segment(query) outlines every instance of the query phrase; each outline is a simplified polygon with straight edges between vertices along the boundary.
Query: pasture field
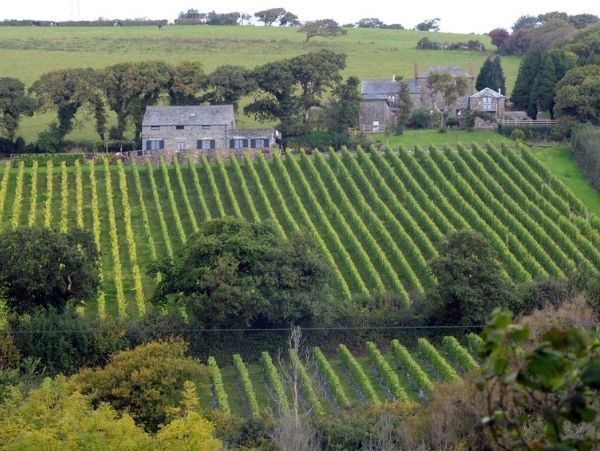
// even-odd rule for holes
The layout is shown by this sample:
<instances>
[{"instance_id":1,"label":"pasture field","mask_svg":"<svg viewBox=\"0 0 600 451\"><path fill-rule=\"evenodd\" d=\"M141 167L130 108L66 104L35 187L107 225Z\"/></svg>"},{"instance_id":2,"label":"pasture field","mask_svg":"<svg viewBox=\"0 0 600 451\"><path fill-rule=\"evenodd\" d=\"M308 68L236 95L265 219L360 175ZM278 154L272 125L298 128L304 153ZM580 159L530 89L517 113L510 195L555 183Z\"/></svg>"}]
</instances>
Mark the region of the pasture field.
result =
<instances>
[{"instance_id":1,"label":"pasture field","mask_svg":"<svg viewBox=\"0 0 600 451\"><path fill-rule=\"evenodd\" d=\"M323 48L347 54L347 66L343 76L355 75L361 78L390 78L394 75L409 78L414 74L413 64L418 63L421 72L430 66L452 64L466 68L471 60L477 73L488 54L480 52L418 50L415 45L424 35L434 40L454 42L479 39L491 53L494 49L487 35L435 33L399 30L348 29L348 34L334 39L314 38L307 47L304 42L304 35L296 29L271 27L239 26L171 26L159 30L155 27L92 27L70 28L0 27L0 75L19 78L29 85L45 72L57 69L76 67L103 67L120 62L148 60L162 60L172 63L186 60L202 62L205 72L210 72L220 65L231 64L252 67L280 59L292 57L316 49ZM46 113L23 120L20 132L28 142L34 139L47 125L54 115ZM78 127L66 138L73 141L96 140L91 120L82 112L78 117ZM519 57L503 57L503 65L507 79L507 90L512 89L520 61ZM254 118L240 114L238 121L240 127L256 126Z\"/></svg>"},{"instance_id":2,"label":"pasture field","mask_svg":"<svg viewBox=\"0 0 600 451\"><path fill-rule=\"evenodd\" d=\"M291 361L296 361L300 383L299 404L302 411L316 415L326 414L339 408L356 407L368 404L376 405L394 400L419 402L426 399L436 383L460 379L464 373L478 367L475 348L480 340L477 335L471 334L459 339L449 336L444 337L439 343L433 343L424 338L419 338L410 343L402 342L395 339L380 348L374 343L368 341L364 355L358 356L343 345L339 345L336 355L327 356L318 348L312 348L309 359L298 359L293 351L281 361L263 351L260 362L249 364L234 355L234 365L221 368L215 358L209 358L210 383L199 390L200 404L206 408L212 408L237 416L272 416L289 415L292 404L291 384L289 380Z\"/></svg>"},{"instance_id":3,"label":"pasture field","mask_svg":"<svg viewBox=\"0 0 600 451\"><path fill-rule=\"evenodd\" d=\"M163 160L159 166L89 163L73 166L44 164L32 167L0 167L0 228L34 224L66 229L80 225L93 232L102 256L102 291L96 301L87 305L88 315L141 316L152 306L146 303L156 283L156 275L147 273L148 264L158 256L175 255L203 220L230 215L257 221L273 220L282 236L301 228L314 234L323 253L334 269L334 283L340 297L383 291L395 292L408 304L413 293L422 293L434 283L427 261L436 256L439 243L447 232L469 226L486 236L496 250L506 274L519 282L547 276L562 276L580 265L600 270L600 221L525 146L501 143L497 145L448 146L367 152L363 150L277 156L252 160L247 157L210 163L204 156L198 164L185 160L168 166Z\"/></svg>"}]
</instances>

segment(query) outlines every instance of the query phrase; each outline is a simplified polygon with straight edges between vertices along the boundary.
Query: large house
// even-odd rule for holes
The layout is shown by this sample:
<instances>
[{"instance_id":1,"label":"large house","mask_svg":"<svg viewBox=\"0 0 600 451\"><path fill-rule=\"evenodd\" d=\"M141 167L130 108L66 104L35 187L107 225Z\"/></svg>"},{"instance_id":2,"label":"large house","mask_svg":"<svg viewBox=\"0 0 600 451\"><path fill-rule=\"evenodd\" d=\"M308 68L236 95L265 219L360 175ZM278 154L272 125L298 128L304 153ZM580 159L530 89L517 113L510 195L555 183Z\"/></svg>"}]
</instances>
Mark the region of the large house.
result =
<instances>
[{"instance_id":1,"label":"large house","mask_svg":"<svg viewBox=\"0 0 600 451\"><path fill-rule=\"evenodd\" d=\"M393 77L389 80L364 80L362 84L362 98L359 117L360 131L377 132L395 128L397 120L397 112L395 104L400 92L400 83ZM454 104L448 106L448 111L457 112L468 108L470 95L473 95L474 79L471 65L468 72L457 66L434 66L421 73L416 63L414 69L414 79L404 79L414 108L427 107L433 109L447 109L440 96L434 98L426 83L428 76L432 73L443 72L448 73L455 77L464 76L467 81L467 92Z\"/></svg>"},{"instance_id":2,"label":"large house","mask_svg":"<svg viewBox=\"0 0 600 451\"><path fill-rule=\"evenodd\" d=\"M141 137L143 150L175 150L180 151L196 149L200 150L223 149L241 150L251 148L257 149L274 147L278 137L275 129L237 129L236 124L233 105L214 105L210 106L151 106L147 108L143 119Z\"/></svg>"},{"instance_id":3,"label":"large house","mask_svg":"<svg viewBox=\"0 0 600 451\"><path fill-rule=\"evenodd\" d=\"M497 121L504 118L505 111L506 97L500 93L486 87L482 90L474 94L469 97L469 109L472 110L479 111L491 114Z\"/></svg>"}]
</instances>

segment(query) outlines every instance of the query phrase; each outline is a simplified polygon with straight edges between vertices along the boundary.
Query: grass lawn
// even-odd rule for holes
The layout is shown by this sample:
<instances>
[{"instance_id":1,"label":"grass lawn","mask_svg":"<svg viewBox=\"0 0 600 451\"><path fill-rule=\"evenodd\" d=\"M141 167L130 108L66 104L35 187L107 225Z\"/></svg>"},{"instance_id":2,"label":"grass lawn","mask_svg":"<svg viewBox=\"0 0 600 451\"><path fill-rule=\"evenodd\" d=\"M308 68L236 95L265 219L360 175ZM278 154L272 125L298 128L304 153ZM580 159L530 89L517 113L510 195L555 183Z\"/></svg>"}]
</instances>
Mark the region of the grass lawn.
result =
<instances>
[{"instance_id":1,"label":"grass lawn","mask_svg":"<svg viewBox=\"0 0 600 451\"><path fill-rule=\"evenodd\" d=\"M423 71L434 65L457 65L467 69L471 61L476 73L490 53L486 52L417 50L416 43L425 36L441 41L452 42L479 40L490 50L494 49L487 35L418 32L406 30L349 29L347 35L333 39L314 38L307 47L303 34L292 28L237 26L171 26L160 31L155 27L61 27L57 28L35 27L0 27L0 72L2 76L19 78L29 86L44 73L52 70L76 67L90 67L99 68L125 61L162 60L171 63L188 60L202 62L205 72L210 72L220 65L231 64L252 68L272 61L291 57L313 50L326 49L347 54L345 76L355 75L361 78L390 78L394 75L409 78L414 76L414 63ZM54 117L54 113L43 113L23 119L19 133L28 141L36 139L38 133L45 128ZM88 113L82 112L77 115L75 130L66 138L75 141L94 141L93 121ZM520 57L502 57L509 93L514 82L520 61ZM237 119L240 127L257 127L255 119L240 113ZM115 119L111 117L109 121L111 126ZM242 106L250 99L243 99Z\"/></svg>"},{"instance_id":2,"label":"grass lawn","mask_svg":"<svg viewBox=\"0 0 600 451\"><path fill-rule=\"evenodd\" d=\"M568 145L558 145L553 147L531 147L534 153L555 176L559 179L586 205L590 212L600 217L600 195L591 185L587 180L572 157Z\"/></svg>"},{"instance_id":3,"label":"grass lawn","mask_svg":"<svg viewBox=\"0 0 600 451\"><path fill-rule=\"evenodd\" d=\"M494 143L502 143L513 144L511 140L494 131L475 131L471 132L462 130L450 130L445 133L440 133L436 130L405 130L403 134L398 136L392 135L388 138L383 134L372 135L372 140L377 143L384 144L393 148L401 146L412 147L416 145L424 147L432 144L439 147L460 143L467 145L474 143L479 145L483 145L490 141Z\"/></svg>"}]
</instances>

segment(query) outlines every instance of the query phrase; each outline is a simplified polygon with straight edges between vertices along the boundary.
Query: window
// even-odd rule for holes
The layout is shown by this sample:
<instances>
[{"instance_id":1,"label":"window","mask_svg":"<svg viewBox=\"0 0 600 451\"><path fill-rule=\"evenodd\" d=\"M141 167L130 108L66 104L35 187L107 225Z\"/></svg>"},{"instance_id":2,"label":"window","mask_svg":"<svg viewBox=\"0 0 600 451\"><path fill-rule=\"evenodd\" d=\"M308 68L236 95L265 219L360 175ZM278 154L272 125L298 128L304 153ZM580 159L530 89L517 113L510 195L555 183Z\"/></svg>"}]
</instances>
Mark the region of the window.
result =
<instances>
[{"instance_id":1,"label":"window","mask_svg":"<svg viewBox=\"0 0 600 451\"><path fill-rule=\"evenodd\" d=\"M160 126L151 126L151 130L160 130Z\"/></svg>"},{"instance_id":2,"label":"window","mask_svg":"<svg viewBox=\"0 0 600 451\"><path fill-rule=\"evenodd\" d=\"M373 121L372 126L372 131L377 132L375 131L379 131L379 125L380 125L379 121Z\"/></svg>"},{"instance_id":3,"label":"window","mask_svg":"<svg viewBox=\"0 0 600 451\"><path fill-rule=\"evenodd\" d=\"M251 148L268 148L269 146L269 140L264 138L260 138L256 139L252 139L251 142Z\"/></svg>"},{"instance_id":4,"label":"window","mask_svg":"<svg viewBox=\"0 0 600 451\"><path fill-rule=\"evenodd\" d=\"M185 141L177 141L176 144L176 149L177 151L181 151L185 150Z\"/></svg>"},{"instance_id":5,"label":"window","mask_svg":"<svg viewBox=\"0 0 600 451\"><path fill-rule=\"evenodd\" d=\"M164 140L147 140L146 143L146 150L160 150L164 149Z\"/></svg>"},{"instance_id":6,"label":"window","mask_svg":"<svg viewBox=\"0 0 600 451\"><path fill-rule=\"evenodd\" d=\"M184 126L182 125L176 125L176 130L183 130L184 128Z\"/></svg>"},{"instance_id":7,"label":"window","mask_svg":"<svg viewBox=\"0 0 600 451\"><path fill-rule=\"evenodd\" d=\"M210 125L203 124L202 127L201 125L202 130L208 130L210 129Z\"/></svg>"},{"instance_id":8,"label":"window","mask_svg":"<svg viewBox=\"0 0 600 451\"><path fill-rule=\"evenodd\" d=\"M493 101L492 97L488 96L484 97L482 97L482 110L485 111L494 111L493 102Z\"/></svg>"},{"instance_id":9,"label":"window","mask_svg":"<svg viewBox=\"0 0 600 451\"><path fill-rule=\"evenodd\" d=\"M235 139L230 139L229 146L230 149L240 149L247 148L248 146L248 141L247 139L237 138L233 138Z\"/></svg>"},{"instance_id":10,"label":"window","mask_svg":"<svg viewBox=\"0 0 600 451\"><path fill-rule=\"evenodd\" d=\"M388 102L392 104L396 102L396 97L395 95L391 95L389 96L388 97Z\"/></svg>"},{"instance_id":11,"label":"window","mask_svg":"<svg viewBox=\"0 0 600 451\"><path fill-rule=\"evenodd\" d=\"M201 139L197 141L197 149L204 150L215 149L215 140L211 139Z\"/></svg>"}]
</instances>

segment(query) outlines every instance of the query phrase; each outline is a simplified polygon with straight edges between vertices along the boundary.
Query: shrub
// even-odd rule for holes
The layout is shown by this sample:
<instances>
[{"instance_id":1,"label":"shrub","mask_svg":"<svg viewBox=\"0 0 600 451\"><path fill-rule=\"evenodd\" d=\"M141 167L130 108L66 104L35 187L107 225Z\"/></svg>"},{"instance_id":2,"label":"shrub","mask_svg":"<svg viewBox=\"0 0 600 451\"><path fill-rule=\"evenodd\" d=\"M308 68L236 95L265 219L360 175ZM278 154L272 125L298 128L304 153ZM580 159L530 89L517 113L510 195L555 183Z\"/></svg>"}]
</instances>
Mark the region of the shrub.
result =
<instances>
[{"instance_id":1,"label":"shrub","mask_svg":"<svg viewBox=\"0 0 600 451\"><path fill-rule=\"evenodd\" d=\"M524 140L525 136L525 134L523 130L518 129L514 129L510 134L510 138L513 140L517 141L521 141Z\"/></svg>"},{"instance_id":2,"label":"shrub","mask_svg":"<svg viewBox=\"0 0 600 451\"><path fill-rule=\"evenodd\" d=\"M37 161L39 166L46 165L48 161L52 161L54 165L60 165L63 161L68 166L74 165L76 161L84 163L86 159L84 154L80 153L61 153L59 154L45 153L39 154L25 154L13 155L11 158L11 163L13 167L18 167L20 162L24 162L25 167L32 167L34 162Z\"/></svg>"}]
</instances>

